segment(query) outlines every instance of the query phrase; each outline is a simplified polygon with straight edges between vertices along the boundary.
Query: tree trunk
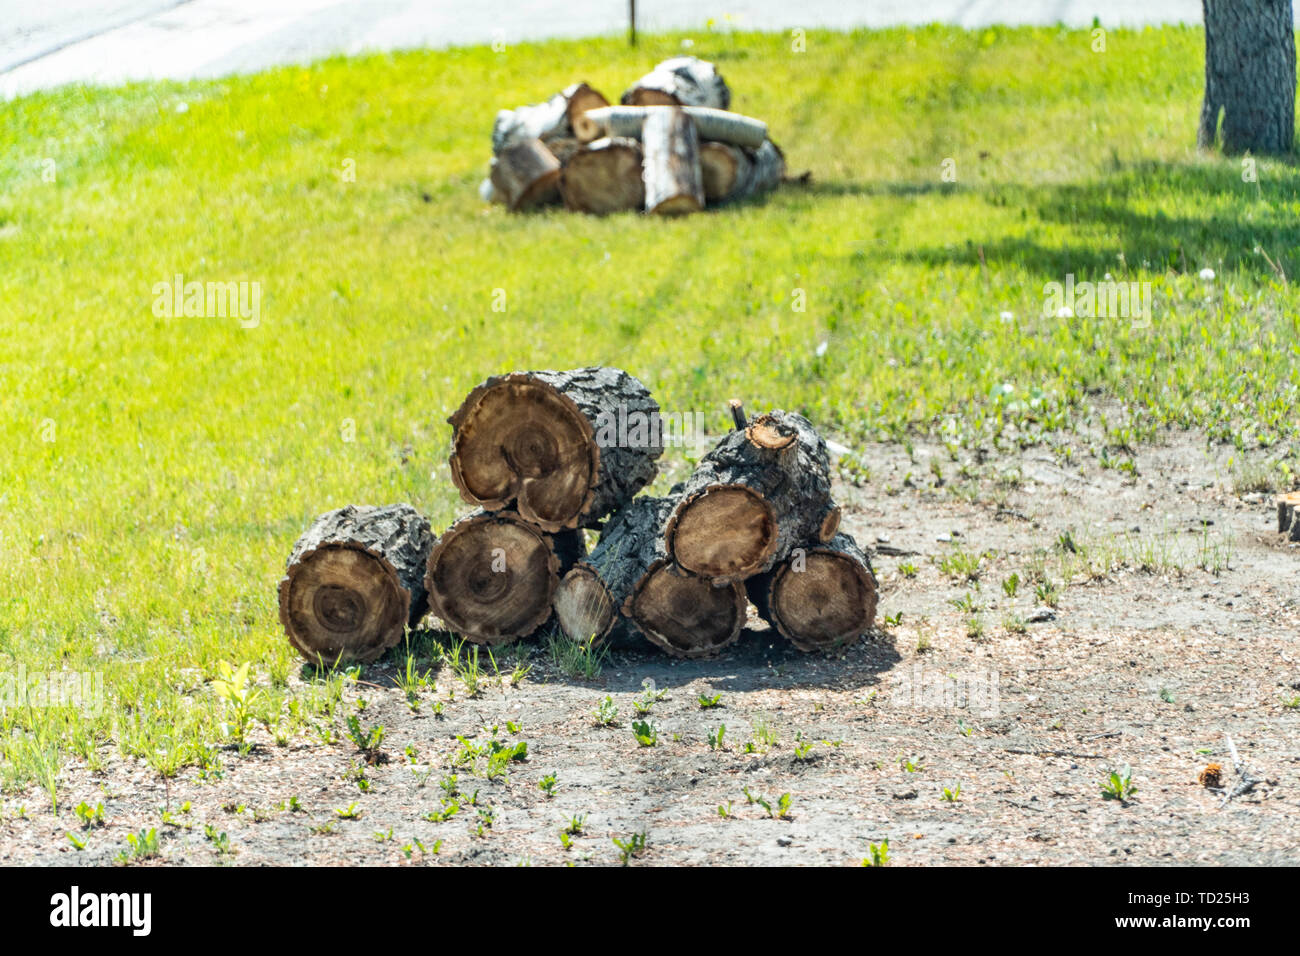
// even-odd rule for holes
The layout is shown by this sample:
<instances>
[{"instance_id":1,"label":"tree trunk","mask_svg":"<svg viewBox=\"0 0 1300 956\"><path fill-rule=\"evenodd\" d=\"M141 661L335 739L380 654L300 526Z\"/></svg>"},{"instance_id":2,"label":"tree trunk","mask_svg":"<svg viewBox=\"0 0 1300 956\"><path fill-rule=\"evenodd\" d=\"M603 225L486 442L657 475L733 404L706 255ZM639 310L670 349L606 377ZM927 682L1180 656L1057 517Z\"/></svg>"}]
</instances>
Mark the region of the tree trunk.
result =
<instances>
[{"instance_id":1,"label":"tree trunk","mask_svg":"<svg viewBox=\"0 0 1300 956\"><path fill-rule=\"evenodd\" d=\"M878 596L877 583L868 559L850 535L839 532L828 542L795 549L790 556L768 572L749 579L746 583L747 591L759 614L796 647L804 651L821 651L833 649L858 638L869 630L874 622Z\"/></svg>"},{"instance_id":2,"label":"tree trunk","mask_svg":"<svg viewBox=\"0 0 1300 956\"><path fill-rule=\"evenodd\" d=\"M598 214L641 209L644 203L645 193L642 177L642 152L639 142L629 138L603 138L589 144L576 152L563 171L560 188L566 207L572 210Z\"/></svg>"},{"instance_id":3,"label":"tree trunk","mask_svg":"<svg viewBox=\"0 0 1300 956\"><path fill-rule=\"evenodd\" d=\"M763 121L731 112L704 107L636 106L611 106L591 110L585 116L592 121L595 139L602 136L616 136L643 139L643 125L652 116L680 109L694 120L701 140L722 142L754 149L759 149L767 138L768 128Z\"/></svg>"},{"instance_id":4,"label":"tree trunk","mask_svg":"<svg viewBox=\"0 0 1300 956\"><path fill-rule=\"evenodd\" d=\"M1205 27L1205 91L1198 133L1198 145L1204 148L1214 147L1222 110L1222 145L1225 153L1287 154L1293 149L1296 81L1296 54L1291 0L1203 0Z\"/></svg>"},{"instance_id":5,"label":"tree trunk","mask_svg":"<svg viewBox=\"0 0 1300 956\"><path fill-rule=\"evenodd\" d=\"M678 56L662 62L650 73L640 79L621 96L621 104L630 106L669 105L707 107L727 111L731 98L728 86L711 63L692 56Z\"/></svg>"},{"instance_id":6,"label":"tree trunk","mask_svg":"<svg viewBox=\"0 0 1300 956\"><path fill-rule=\"evenodd\" d=\"M540 139L531 139L506 147L493 161L490 180L494 189L510 211L521 211L549 201L557 196L561 167L560 163Z\"/></svg>"},{"instance_id":7,"label":"tree trunk","mask_svg":"<svg viewBox=\"0 0 1300 956\"><path fill-rule=\"evenodd\" d=\"M319 516L294 545L278 590L280 618L290 642L305 659L320 666L374 660L401 640L406 626L417 624L428 608L423 570L433 542L429 524L411 505L399 504L381 507L349 506Z\"/></svg>"},{"instance_id":8,"label":"tree trunk","mask_svg":"<svg viewBox=\"0 0 1300 956\"><path fill-rule=\"evenodd\" d=\"M438 540L429 554L425 581L430 609L450 630L477 644L504 644L532 633L550 617L552 597L561 575L586 552L581 531L565 531L549 536L510 511L488 512L479 510L455 522Z\"/></svg>"},{"instance_id":9,"label":"tree trunk","mask_svg":"<svg viewBox=\"0 0 1300 956\"><path fill-rule=\"evenodd\" d=\"M476 387L448 420L453 427L450 473L464 500L493 512L514 503L521 516L545 530L597 526L601 518L625 504L654 477L663 448L659 408L643 384L625 371L604 366L562 371L517 372L491 378Z\"/></svg>"},{"instance_id":10,"label":"tree trunk","mask_svg":"<svg viewBox=\"0 0 1300 956\"><path fill-rule=\"evenodd\" d=\"M782 181L785 171L784 158L779 148L768 139L756 151L712 141L701 143L700 154L706 200L710 205L742 198L776 188Z\"/></svg>"},{"instance_id":11,"label":"tree trunk","mask_svg":"<svg viewBox=\"0 0 1300 956\"><path fill-rule=\"evenodd\" d=\"M693 119L678 108L652 112L645 120L643 128L644 156L643 176L645 187L645 207L647 212L668 215L694 212L704 207L704 195L699 156L699 142Z\"/></svg>"},{"instance_id":12,"label":"tree trunk","mask_svg":"<svg viewBox=\"0 0 1300 956\"><path fill-rule=\"evenodd\" d=\"M666 525L666 547L679 566L715 580L715 584L730 583L770 569L797 545L809 541L829 541L837 531L840 513L831 497L830 464L826 444L806 418L797 414L779 411L750 418L745 429L732 431L702 459L684 485L683 498Z\"/></svg>"}]
</instances>

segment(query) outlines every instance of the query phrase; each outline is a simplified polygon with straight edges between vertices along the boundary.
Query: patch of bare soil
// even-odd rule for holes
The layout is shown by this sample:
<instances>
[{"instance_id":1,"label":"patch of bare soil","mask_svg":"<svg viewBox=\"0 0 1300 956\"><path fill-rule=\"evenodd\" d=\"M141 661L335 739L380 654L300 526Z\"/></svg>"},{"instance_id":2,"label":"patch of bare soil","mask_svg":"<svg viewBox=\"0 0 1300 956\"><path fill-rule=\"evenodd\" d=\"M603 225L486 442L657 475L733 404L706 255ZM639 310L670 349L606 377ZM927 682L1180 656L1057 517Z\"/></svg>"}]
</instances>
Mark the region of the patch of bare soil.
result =
<instances>
[{"instance_id":1,"label":"patch of bare soil","mask_svg":"<svg viewBox=\"0 0 1300 956\"><path fill-rule=\"evenodd\" d=\"M634 861L651 864L856 864L887 839L890 864L1292 864L1300 830L1300 550L1276 536L1271 494L1237 493L1228 452L1209 451L1198 436L1176 433L1135 455L1139 474L1063 462L1039 449L983 463L951 461L942 449L877 446L860 453L872 476L860 487L843 486L847 528L873 547L883 593L878 632L834 658L799 654L755 620L740 643L716 661L675 661L652 649L617 650L594 682L563 675L540 647L519 686L494 681L472 700L446 668L414 714L394 683L395 663L373 666L347 690L336 724L364 697L363 725L387 728L373 766L343 734L331 745L312 735L278 748L268 737L244 757L228 751L221 779L201 782L193 771L167 784L136 761L109 754L106 773L66 770L57 819L39 791L8 801L0 831L0 863L111 863L133 831L157 826L165 864L510 864L619 863L633 833L647 836ZM80 829L70 807L103 801L107 820L77 852L64 835ZM1102 782L1127 765L1136 791L1125 800L1104 798ZM527 741L526 760L498 758L505 773L488 776L492 738L504 747ZM619 711L613 726L598 726L592 712L608 694ZM661 695L644 719L633 712L647 679ZM657 726L657 744L643 747L631 726L642 718ZM1210 762L1223 767L1219 790L1197 780ZM459 736L485 751L464 766L451 764L466 749ZM205 823L228 835L229 854L205 835ZM550 773L557 777L552 797L538 785ZM704 709L699 698L721 694L720 706ZM1227 751L1232 738L1246 782ZM581 832L560 834L578 816ZM717 749L707 738L726 725Z\"/></svg>"}]
</instances>

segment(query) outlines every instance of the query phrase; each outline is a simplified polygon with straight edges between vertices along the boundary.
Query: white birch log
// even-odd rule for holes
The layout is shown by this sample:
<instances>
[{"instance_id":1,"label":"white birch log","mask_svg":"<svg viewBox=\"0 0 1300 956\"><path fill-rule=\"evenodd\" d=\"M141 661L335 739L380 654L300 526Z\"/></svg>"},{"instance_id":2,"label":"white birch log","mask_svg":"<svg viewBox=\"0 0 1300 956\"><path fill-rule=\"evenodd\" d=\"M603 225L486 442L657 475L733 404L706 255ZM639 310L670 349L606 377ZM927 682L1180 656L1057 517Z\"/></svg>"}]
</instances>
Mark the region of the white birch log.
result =
<instances>
[{"instance_id":1,"label":"white birch log","mask_svg":"<svg viewBox=\"0 0 1300 956\"><path fill-rule=\"evenodd\" d=\"M540 140L534 138L507 147L496 157L491 174L491 185L510 211L519 211L533 207L557 197L561 164Z\"/></svg>"},{"instance_id":2,"label":"white birch log","mask_svg":"<svg viewBox=\"0 0 1300 956\"><path fill-rule=\"evenodd\" d=\"M701 139L715 141L757 149L766 141L768 129L765 122L739 114L711 108L686 106L681 108L694 120ZM641 129L648 117L660 112L678 108L669 106L609 106L589 110L585 115L592 123L599 136L615 136L641 138Z\"/></svg>"},{"instance_id":3,"label":"white birch log","mask_svg":"<svg viewBox=\"0 0 1300 956\"><path fill-rule=\"evenodd\" d=\"M579 132L592 133L581 141L598 138L599 134L592 131L583 117L588 110L609 104L604 96L584 82L571 85L542 103L522 106L512 110L498 111L492 133L493 154L498 155L509 146L532 138L548 142L553 139L574 136Z\"/></svg>"},{"instance_id":4,"label":"white birch log","mask_svg":"<svg viewBox=\"0 0 1300 956\"><path fill-rule=\"evenodd\" d=\"M660 63L648 74L640 79L622 95L621 104L631 106L654 105L672 105L706 107L725 110L730 106L730 90L712 63L690 56L678 56Z\"/></svg>"},{"instance_id":5,"label":"white birch log","mask_svg":"<svg viewBox=\"0 0 1300 956\"><path fill-rule=\"evenodd\" d=\"M699 156L699 141L694 121L682 108L674 108L656 109L645 121L643 132L644 156L643 173L646 212L669 215L693 212L703 208L705 198Z\"/></svg>"}]
</instances>

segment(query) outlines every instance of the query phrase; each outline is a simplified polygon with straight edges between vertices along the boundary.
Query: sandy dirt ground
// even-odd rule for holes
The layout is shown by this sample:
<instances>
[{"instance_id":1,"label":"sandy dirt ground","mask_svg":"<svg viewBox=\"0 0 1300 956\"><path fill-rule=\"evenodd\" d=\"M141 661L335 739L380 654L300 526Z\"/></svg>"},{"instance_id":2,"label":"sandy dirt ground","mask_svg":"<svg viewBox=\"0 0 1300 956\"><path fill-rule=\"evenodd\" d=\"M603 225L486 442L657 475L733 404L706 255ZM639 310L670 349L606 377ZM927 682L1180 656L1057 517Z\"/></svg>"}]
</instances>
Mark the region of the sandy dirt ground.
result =
<instances>
[{"instance_id":1,"label":"sandy dirt ground","mask_svg":"<svg viewBox=\"0 0 1300 956\"><path fill-rule=\"evenodd\" d=\"M874 843L889 842L889 864L1295 864L1300 828L1300 548L1276 535L1272 495L1243 487L1240 458L1181 431L1137 452L1135 474L1034 449L985 461L923 445L867 447L841 487L848 529L873 548L882 594L877 631L835 657L801 655L758 621L718 660L675 661L652 649L616 651L594 681L568 677L538 645L517 655L531 670L519 682L492 679L473 699L447 668L414 712L394 682L396 663L373 665L345 689L331 744L313 733L279 746L263 733L247 754L226 750L219 779L190 771L167 783L142 764L106 750L106 771L65 770L57 819L41 791L6 798L0 829L0 864L112 864L133 831L156 826L162 855L150 864L619 864L628 846L633 864L860 864ZM362 698L361 724L385 727L383 742L369 761L341 731ZM84 832L70 809L81 801L105 804L106 825ZM1127 801L1104 797L1102 783L1126 765L1136 790ZM489 774L491 741L503 748L527 742L527 756ZM657 726L657 745L642 746L631 726L643 718ZM966 580L953 555L980 554L977 580ZM618 712L611 726L600 726L593 713L608 695ZM1210 762L1223 767L1218 789L1197 779ZM81 833L87 848L75 851L66 832ZM229 840L225 852L204 825ZM1229 738L1244 768L1234 771ZM708 741L725 724L720 748ZM538 785L554 774L552 795Z\"/></svg>"}]
</instances>

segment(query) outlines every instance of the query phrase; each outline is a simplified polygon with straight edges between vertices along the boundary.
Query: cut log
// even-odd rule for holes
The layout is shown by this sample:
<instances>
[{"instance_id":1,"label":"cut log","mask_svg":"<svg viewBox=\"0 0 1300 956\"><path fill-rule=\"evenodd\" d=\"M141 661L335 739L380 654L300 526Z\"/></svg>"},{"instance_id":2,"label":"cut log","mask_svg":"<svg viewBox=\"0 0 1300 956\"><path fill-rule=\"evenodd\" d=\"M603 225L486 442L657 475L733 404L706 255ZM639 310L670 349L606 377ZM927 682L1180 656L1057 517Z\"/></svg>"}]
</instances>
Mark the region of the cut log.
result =
<instances>
[{"instance_id":1,"label":"cut log","mask_svg":"<svg viewBox=\"0 0 1300 956\"><path fill-rule=\"evenodd\" d=\"M428 557L425 582L430 609L450 630L475 643L491 645L505 643L530 635L550 617L552 597L561 575L586 551L581 531L565 531L549 536L513 512L488 512L479 510L457 521L436 541Z\"/></svg>"},{"instance_id":2,"label":"cut log","mask_svg":"<svg viewBox=\"0 0 1300 956\"><path fill-rule=\"evenodd\" d=\"M653 112L646 118L643 129L644 156L643 173L646 211L653 214L672 215L693 212L703 208L705 198L699 156L699 140L693 120L678 107Z\"/></svg>"},{"instance_id":3,"label":"cut log","mask_svg":"<svg viewBox=\"0 0 1300 956\"><path fill-rule=\"evenodd\" d=\"M665 526L666 548L675 561L687 570L714 579L715 585L737 581L772 568L798 544L809 541L829 542L838 528L839 512L831 497L830 465L825 442L806 418L797 414L779 411L750 418L745 429L731 431L699 463L684 485L684 496Z\"/></svg>"},{"instance_id":4,"label":"cut log","mask_svg":"<svg viewBox=\"0 0 1300 956\"><path fill-rule=\"evenodd\" d=\"M681 570L668 561L663 544L663 525L678 502L677 496L636 498L609 520L596 547L561 580L553 603L562 632L573 641L595 647L607 642L625 644L639 634L675 656L696 657L711 655L737 639L744 624L746 602L740 585L715 589L708 580Z\"/></svg>"},{"instance_id":5,"label":"cut log","mask_svg":"<svg viewBox=\"0 0 1300 956\"><path fill-rule=\"evenodd\" d=\"M590 109L609 105L604 96L585 83L572 84L543 103L499 111L494 122L492 137L493 154L498 156L510 146L533 139L539 139L546 143L552 139L573 136L579 132L592 132L583 115ZM586 137L585 141L598 138L598 133Z\"/></svg>"},{"instance_id":6,"label":"cut log","mask_svg":"<svg viewBox=\"0 0 1300 956\"><path fill-rule=\"evenodd\" d=\"M586 117L592 124L593 139L605 136L619 136L641 139L643 125L649 117L667 111L682 109L695 121L701 140L710 140L757 149L767 140L768 130L765 122L733 112L702 107L642 106L608 106L587 111Z\"/></svg>"},{"instance_id":7,"label":"cut log","mask_svg":"<svg viewBox=\"0 0 1300 956\"><path fill-rule=\"evenodd\" d=\"M610 517L590 554L565 575L557 589L554 601L557 622L565 635L573 641L593 646L634 636L637 630L630 618L622 613L626 600L654 562L665 557L662 534L664 522L678 500L673 497L639 496Z\"/></svg>"},{"instance_id":8,"label":"cut log","mask_svg":"<svg viewBox=\"0 0 1300 956\"><path fill-rule=\"evenodd\" d=\"M1287 534L1290 541L1300 541L1300 492L1291 492L1277 496L1276 501L1279 533Z\"/></svg>"},{"instance_id":9,"label":"cut log","mask_svg":"<svg viewBox=\"0 0 1300 956\"><path fill-rule=\"evenodd\" d=\"M828 542L794 549L791 556L777 565L771 571L746 580L746 589L759 614L796 647L804 651L824 651L839 647L862 636L873 626L878 599L877 581L868 559L850 535L839 532Z\"/></svg>"},{"instance_id":10,"label":"cut log","mask_svg":"<svg viewBox=\"0 0 1300 956\"><path fill-rule=\"evenodd\" d=\"M700 159L705 197L710 205L724 201L735 191L737 185L747 180L749 176L749 167L752 163L747 153L739 147L719 142L707 141L700 144Z\"/></svg>"},{"instance_id":11,"label":"cut log","mask_svg":"<svg viewBox=\"0 0 1300 956\"><path fill-rule=\"evenodd\" d=\"M707 579L684 570L669 560L660 559L652 563L624 605L624 613L632 618L636 626L648 640L674 656L688 658L712 656L738 639L745 622L747 603L743 586L737 582L716 586Z\"/></svg>"},{"instance_id":12,"label":"cut log","mask_svg":"<svg viewBox=\"0 0 1300 956\"><path fill-rule=\"evenodd\" d=\"M755 151L724 143L709 141L701 144L700 153L706 200L711 204L740 199L776 188L782 182L786 169L783 155L778 147L768 139Z\"/></svg>"},{"instance_id":13,"label":"cut log","mask_svg":"<svg viewBox=\"0 0 1300 956\"><path fill-rule=\"evenodd\" d=\"M511 211L524 210L556 198L561 170L560 162L539 139L531 139L506 147L496 159L491 168L491 184Z\"/></svg>"},{"instance_id":14,"label":"cut log","mask_svg":"<svg viewBox=\"0 0 1300 956\"><path fill-rule=\"evenodd\" d=\"M609 102L601 93L585 83L581 83L575 88L570 88L566 110L571 132L580 142L587 142L600 137L594 128L594 123L586 118L586 114L590 109L608 106Z\"/></svg>"},{"instance_id":15,"label":"cut log","mask_svg":"<svg viewBox=\"0 0 1300 956\"><path fill-rule=\"evenodd\" d=\"M692 106L728 110L731 98L729 88L712 63L690 56L679 56L661 62L648 74L639 80L622 95L621 104L631 106L664 105Z\"/></svg>"},{"instance_id":16,"label":"cut log","mask_svg":"<svg viewBox=\"0 0 1300 956\"><path fill-rule=\"evenodd\" d=\"M655 476L664 441L658 406L642 383L623 370L604 366L562 371L517 372L491 378L476 387L448 421L453 427L450 472L464 500L493 512L514 504L522 517L547 531L581 527L597 527L601 518L625 504Z\"/></svg>"},{"instance_id":17,"label":"cut log","mask_svg":"<svg viewBox=\"0 0 1300 956\"><path fill-rule=\"evenodd\" d=\"M400 641L407 626L417 624L428 608L423 570L433 542L428 521L408 504L397 504L383 507L350 506L321 515L295 543L278 590L280 620L292 645L305 659L319 666L374 660Z\"/></svg>"},{"instance_id":18,"label":"cut log","mask_svg":"<svg viewBox=\"0 0 1300 956\"><path fill-rule=\"evenodd\" d=\"M646 198L642 174L642 151L639 142L629 138L601 138L576 151L563 170L560 187L566 207L572 210L598 214L641 209Z\"/></svg>"}]
</instances>

